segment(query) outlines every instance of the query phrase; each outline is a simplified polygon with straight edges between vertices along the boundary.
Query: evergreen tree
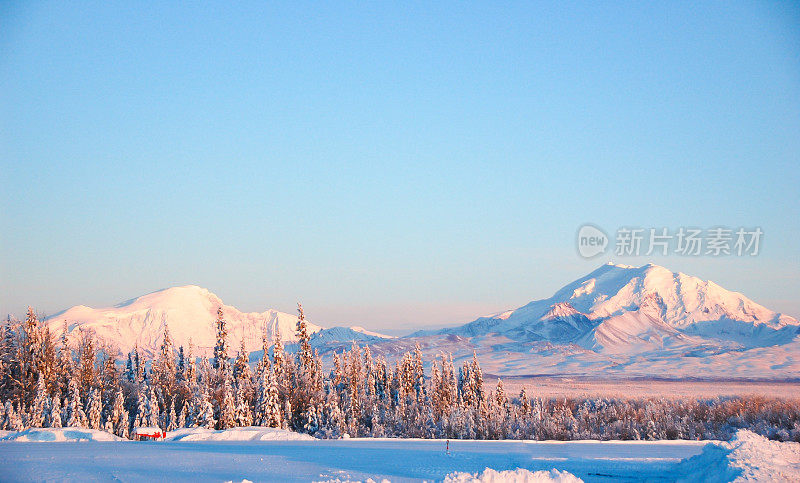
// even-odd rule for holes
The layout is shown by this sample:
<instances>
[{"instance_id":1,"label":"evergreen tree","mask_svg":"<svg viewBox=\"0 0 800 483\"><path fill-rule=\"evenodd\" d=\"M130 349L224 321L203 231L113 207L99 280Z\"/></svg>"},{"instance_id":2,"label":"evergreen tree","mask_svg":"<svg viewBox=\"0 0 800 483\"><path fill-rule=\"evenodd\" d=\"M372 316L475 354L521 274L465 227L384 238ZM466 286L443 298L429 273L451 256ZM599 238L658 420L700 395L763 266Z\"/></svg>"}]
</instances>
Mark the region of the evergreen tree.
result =
<instances>
[{"instance_id":1,"label":"evergreen tree","mask_svg":"<svg viewBox=\"0 0 800 483\"><path fill-rule=\"evenodd\" d=\"M37 385L36 394L31 412L30 426L38 428L45 427L47 395L45 385L44 378L39 378Z\"/></svg>"},{"instance_id":2,"label":"evergreen tree","mask_svg":"<svg viewBox=\"0 0 800 483\"><path fill-rule=\"evenodd\" d=\"M116 435L122 437L127 437L128 427L129 427L128 414L125 408L124 396L122 390L118 389L115 394L111 414L109 419L112 424L113 432Z\"/></svg>"},{"instance_id":3,"label":"evergreen tree","mask_svg":"<svg viewBox=\"0 0 800 483\"><path fill-rule=\"evenodd\" d=\"M244 388L237 388L235 392L236 394L235 401L236 409L235 413L236 425L240 427L244 427L253 425L253 418L246 392Z\"/></svg>"},{"instance_id":4,"label":"evergreen tree","mask_svg":"<svg viewBox=\"0 0 800 483\"><path fill-rule=\"evenodd\" d=\"M226 322L224 318L222 308L219 306L217 313L217 318L215 322L216 336L216 344L214 348L213 367L217 369L224 363L228 362L227 341L227 337Z\"/></svg>"},{"instance_id":5,"label":"evergreen tree","mask_svg":"<svg viewBox=\"0 0 800 483\"><path fill-rule=\"evenodd\" d=\"M248 381L252 376L249 366L249 354L245 348L245 338L242 336L241 342L241 346L237 354L233 369L233 375L238 384L242 381Z\"/></svg>"},{"instance_id":6,"label":"evergreen tree","mask_svg":"<svg viewBox=\"0 0 800 483\"><path fill-rule=\"evenodd\" d=\"M187 409L188 405L186 402L182 407L180 412L178 416L178 419L176 423L176 429L184 428L187 427Z\"/></svg>"},{"instance_id":7,"label":"evergreen tree","mask_svg":"<svg viewBox=\"0 0 800 483\"><path fill-rule=\"evenodd\" d=\"M176 370L176 379L179 381L186 381L186 365L184 351L184 347L181 345L178 352L178 362Z\"/></svg>"},{"instance_id":8,"label":"evergreen tree","mask_svg":"<svg viewBox=\"0 0 800 483\"><path fill-rule=\"evenodd\" d=\"M312 363L312 354L310 344L310 337L302 306L298 301L298 319L296 325L296 332L299 342L299 350L297 354L297 358L298 364L301 370L308 370Z\"/></svg>"},{"instance_id":9,"label":"evergreen tree","mask_svg":"<svg viewBox=\"0 0 800 483\"><path fill-rule=\"evenodd\" d=\"M70 379L68 390L68 397L66 409L67 422L66 427L87 427L87 419L80 396L80 389L77 378L74 377Z\"/></svg>"},{"instance_id":10,"label":"evergreen tree","mask_svg":"<svg viewBox=\"0 0 800 483\"><path fill-rule=\"evenodd\" d=\"M169 403L172 399L168 398L175 392L176 376L176 369L174 357L173 344L168 325L165 323L162 337L162 341L158 355L156 360L152 367L153 378L155 383L162 393L168 397L165 403Z\"/></svg>"},{"instance_id":11,"label":"evergreen tree","mask_svg":"<svg viewBox=\"0 0 800 483\"><path fill-rule=\"evenodd\" d=\"M189 346L187 355L187 359L185 379L187 381L191 384L196 382L197 375L196 372L196 363L193 352L194 352L194 347L191 337L189 340Z\"/></svg>"},{"instance_id":12,"label":"evergreen tree","mask_svg":"<svg viewBox=\"0 0 800 483\"><path fill-rule=\"evenodd\" d=\"M89 392L96 386L97 380L96 361L97 355L93 333L87 330L79 330L78 353L78 379L81 397L88 396Z\"/></svg>"},{"instance_id":13,"label":"evergreen tree","mask_svg":"<svg viewBox=\"0 0 800 483\"><path fill-rule=\"evenodd\" d=\"M136 371L134 367L133 358L132 352L129 352L127 358L126 368L124 372L124 376L127 381L131 383L135 381L137 376Z\"/></svg>"},{"instance_id":14,"label":"evergreen tree","mask_svg":"<svg viewBox=\"0 0 800 483\"><path fill-rule=\"evenodd\" d=\"M178 427L178 422L175 409L175 404L173 399L173 403L170 405L165 431L175 431Z\"/></svg>"},{"instance_id":15,"label":"evergreen tree","mask_svg":"<svg viewBox=\"0 0 800 483\"><path fill-rule=\"evenodd\" d=\"M199 396L199 405L194 425L196 427L211 429L214 429L216 422L214 415L214 408L207 394L203 392Z\"/></svg>"},{"instance_id":16,"label":"evergreen tree","mask_svg":"<svg viewBox=\"0 0 800 483\"><path fill-rule=\"evenodd\" d=\"M133 426L136 427L145 427L149 426L150 415L148 414L150 406L148 395L149 395L149 388L143 385L138 387L137 395L136 408Z\"/></svg>"},{"instance_id":17,"label":"evergreen tree","mask_svg":"<svg viewBox=\"0 0 800 483\"><path fill-rule=\"evenodd\" d=\"M319 423L316 409L314 405L310 405L304 412L303 416L304 424L303 430L307 433L312 435L318 431L319 427Z\"/></svg>"},{"instance_id":18,"label":"evergreen tree","mask_svg":"<svg viewBox=\"0 0 800 483\"><path fill-rule=\"evenodd\" d=\"M102 404L100 394L95 388L90 391L87 411L88 427L91 429L102 429Z\"/></svg>"},{"instance_id":19,"label":"evergreen tree","mask_svg":"<svg viewBox=\"0 0 800 483\"><path fill-rule=\"evenodd\" d=\"M225 377L223 381L219 411L218 429L228 429L236 426L236 409L234 393L229 377Z\"/></svg>"},{"instance_id":20,"label":"evergreen tree","mask_svg":"<svg viewBox=\"0 0 800 483\"><path fill-rule=\"evenodd\" d=\"M63 423L62 424L61 404L60 397L57 395L51 399L49 421L46 427L55 428L57 429L62 427Z\"/></svg>"},{"instance_id":21,"label":"evergreen tree","mask_svg":"<svg viewBox=\"0 0 800 483\"><path fill-rule=\"evenodd\" d=\"M5 420L3 425L4 429L11 431L22 431L24 428L23 422L18 410L12 405L11 401L6 401L5 406Z\"/></svg>"},{"instance_id":22,"label":"evergreen tree","mask_svg":"<svg viewBox=\"0 0 800 483\"><path fill-rule=\"evenodd\" d=\"M282 427L281 408L277 389L273 375L270 370L264 370L258 380L256 396L255 425L277 428Z\"/></svg>"},{"instance_id":23,"label":"evergreen tree","mask_svg":"<svg viewBox=\"0 0 800 483\"><path fill-rule=\"evenodd\" d=\"M150 386L150 393L147 399L147 417L146 426L151 427L160 427L160 412L158 398L155 387Z\"/></svg>"},{"instance_id":24,"label":"evergreen tree","mask_svg":"<svg viewBox=\"0 0 800 483\"><path fill-rule=\"evenodd\" d=\"M273 347L273 370L276 376L280 380L281 376L282 378L285 362L285 358L284 349L281 337L280 328L276 323L275 332L275 339Z\"/></svg>"}]
</instances>

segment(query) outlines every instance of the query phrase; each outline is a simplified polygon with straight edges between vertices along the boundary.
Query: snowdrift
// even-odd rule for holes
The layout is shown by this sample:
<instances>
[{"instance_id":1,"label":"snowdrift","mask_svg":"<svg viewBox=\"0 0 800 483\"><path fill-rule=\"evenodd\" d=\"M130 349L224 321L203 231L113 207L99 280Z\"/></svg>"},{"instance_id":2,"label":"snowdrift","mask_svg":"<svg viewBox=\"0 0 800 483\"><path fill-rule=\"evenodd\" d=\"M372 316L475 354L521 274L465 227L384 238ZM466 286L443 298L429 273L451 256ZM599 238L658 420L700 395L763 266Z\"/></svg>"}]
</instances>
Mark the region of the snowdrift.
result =
<instances>
[{"instance_id":1,"label":"snowdrift","mask_svg":"<svg viewBox=\"0 0 800 483\"><path fill-rule=\"evenodd\" d=\"M547 471L542 470L533 472L526 469L519 468L515 470L498 471L487 467L482 473L478 473L454 472L447 475L444 480L445 483L501 483L505 482L516 483L548 483L552 482L567 483L575 483L582 482L583 480L566 471L561 471L554 469Z\"/></svg>"},{"instance_id":2,"label":"snowdrift","mask_svg":"<svg viewBox=\"0 0 800 483\"><path fill-rule=\"evenodd\" d=\"M708 444L700 455L682 461L676 469L678 481L726 482L731 481L800 481L800 443L771 441L747 430L739 430L730 442L719 442Z\"/></svg>"},{"instance_id":3,"label":"snowdrift","mask_svg":"<svg viewBox=\"0 0 800 483\"><path fill-rule=\"evenodd\" d=\"M26 430L17 432L13 431L5 431L0 434L0 441L33 442L67 442L90 441L129 441L104 431L81 428L61 428L57 429L49 428L30 428Z\"/></svg>"},{"instance_id":4,"label":"snowdrift","mask_svg":"<svg viewBox=\"0 0 800 483\"><path fill-rule=\"evenodd\" d=\"M200 428L187 428L181 429L167 433L166 441L285 441L314 440L314 438L308 435L281 429L249 426L249 427L234 428L225 430L215 430Z\"/></svg>"}]
</instances>

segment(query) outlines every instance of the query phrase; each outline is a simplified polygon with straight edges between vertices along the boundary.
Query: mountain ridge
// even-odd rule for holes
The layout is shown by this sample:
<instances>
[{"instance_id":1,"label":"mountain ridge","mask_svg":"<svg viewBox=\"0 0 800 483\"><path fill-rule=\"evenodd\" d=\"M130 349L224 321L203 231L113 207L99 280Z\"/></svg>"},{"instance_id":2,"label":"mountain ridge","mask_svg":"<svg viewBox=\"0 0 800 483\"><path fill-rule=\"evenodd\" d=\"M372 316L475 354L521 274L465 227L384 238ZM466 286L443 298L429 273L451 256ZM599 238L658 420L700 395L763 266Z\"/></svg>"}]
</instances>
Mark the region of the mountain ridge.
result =
<instances>
[{"instance_id":1,"label":"mountain ridge","mask_svg":"<svg viewBox=\"0 0 800 483\"><path fill-rule=\"evenodd\" d=\"M800 323L793 317L767 309L737 292L728 291L717 284L652 264L637 267L608 263L561 287L550 297L529 302L523 306L476 319L460 326L418 332L396 339L358 327L323 327L309 322L313 346L326 356L353 343L371 346L374 354L394 358L418 344L433 358L440 352L451 352L456 360L478 354L487 370L497 374L601 374L628 377L652 376L699 377L800 377ZM159 290L102 309L78 305L46 319L57 334L65 318L71 332L82 328L94 330L99 337L115 342L123 353L135 346L150 354L158 349L165 324L169 327L176 344L186 345L191 337L196 347L195 355L210 355L215 339L213 326L217 307L221 306L228 321L229 347L233 355L244 337L247 352L262 351L261 332L266 329L269 346L278 331L289 348L296 342L296 316L271 309L261 312L240 312L203 287L189 285Z\"/></svg>"}]
</instances>

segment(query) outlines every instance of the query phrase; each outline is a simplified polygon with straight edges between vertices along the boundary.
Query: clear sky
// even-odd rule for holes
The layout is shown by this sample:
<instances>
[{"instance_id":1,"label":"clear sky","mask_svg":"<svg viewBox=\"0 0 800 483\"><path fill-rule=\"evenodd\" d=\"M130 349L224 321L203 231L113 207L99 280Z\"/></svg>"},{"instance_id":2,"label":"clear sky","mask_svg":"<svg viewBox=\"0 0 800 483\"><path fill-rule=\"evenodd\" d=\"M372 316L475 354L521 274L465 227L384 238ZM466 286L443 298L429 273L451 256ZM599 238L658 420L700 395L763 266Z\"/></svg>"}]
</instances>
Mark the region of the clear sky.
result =
<instances>
[{"instance_id":1,"label":"clear sky","mask_svg":"<svg viewBox=\"0 0 800 483\"><path fill-rule=\"evenodd\" d=\"M650 261L719 283L774 309L800 317L800 8L790 2L451 2L300 2L136 2L2 2L0 16L0 312L20 314L28 304L48 314L75 304L105 306L170 285L203 285L240 310L292 309L302 299L310 318L321 325L355 324L389 332L459 323L542 298L610 259L635 265ZM579 258L575 248L576 229L587 221L613 232L618 226L760 226L766 234L758 257Z\"/></svg>"}]
</instances>

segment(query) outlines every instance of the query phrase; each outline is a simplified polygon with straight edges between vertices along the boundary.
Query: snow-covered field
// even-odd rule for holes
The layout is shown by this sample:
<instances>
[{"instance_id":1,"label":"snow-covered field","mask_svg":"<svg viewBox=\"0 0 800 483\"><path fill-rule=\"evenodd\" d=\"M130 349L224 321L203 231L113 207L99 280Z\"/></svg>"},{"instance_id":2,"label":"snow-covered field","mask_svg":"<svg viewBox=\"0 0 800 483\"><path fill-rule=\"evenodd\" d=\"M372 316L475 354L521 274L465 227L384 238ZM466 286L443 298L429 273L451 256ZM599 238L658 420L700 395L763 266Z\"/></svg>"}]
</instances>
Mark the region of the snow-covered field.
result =
<instances>
[{"instance_id":1,"label":"snow-covered field","mask_svg":"<svg viewBox=\"0 0 800 483\"><path fill-rule=\"evenodd\" d=\"M0 481L68 480L73 481L136 481L149 480L192 481L382 481L577 481L573 477L588 481L629 480L650 479L656 481L730 481L740 476L758 480L797 481L800 477L800 444L772 442L743 430L730 442L665 441L647 442L609 442L450 441L450 453L445 452L446 442L440 440L365 439L315 440L289 432L259 428L242 428L228 431L188 430L170 434L165 442L111 442L99 432L82 431L81 442L29 442L49 440L40 434L53 430L37 430L38 437L31 437L30 432L0 434ZM66 441L70 433L61 430L61 437L49 441Z\"/></svg>"},{"instance_id":2,"label":"snow-covered field","mask_svg":"<svg viewBox=\"0 0 800 483\"><path fill-rule=\"evenodd\" d=\"M794 399L800 397L800 382L768 381L719 381L632 379L608 379L591 377L502 377L506 393L517 395L524 386L528 395L545 398L581 397L636 398L648 397L661 398L686 398L707 399L723 396L763 396L771 398ZM497 377L484 374L484 384L494 388L497 384Z\"/></svg>"}]
</instances>

